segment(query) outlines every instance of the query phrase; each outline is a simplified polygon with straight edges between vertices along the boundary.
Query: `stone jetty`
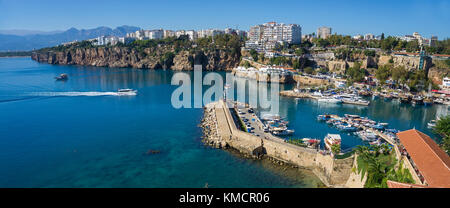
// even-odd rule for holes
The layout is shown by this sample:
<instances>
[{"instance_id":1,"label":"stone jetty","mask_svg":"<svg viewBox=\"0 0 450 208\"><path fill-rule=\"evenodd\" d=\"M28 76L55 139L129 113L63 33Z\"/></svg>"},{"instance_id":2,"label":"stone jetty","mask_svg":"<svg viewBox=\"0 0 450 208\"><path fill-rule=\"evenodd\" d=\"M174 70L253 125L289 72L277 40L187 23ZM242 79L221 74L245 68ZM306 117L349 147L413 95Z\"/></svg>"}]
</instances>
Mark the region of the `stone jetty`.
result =
<instances>
[{"instance_id":1,"label":"stone jetty","mask_svg":"<svg viewBox=\"0 0 450 208\"><path fill-rule=\"evenodd\" d=\"M283 139L272 136L257 136L240 130L233 117L231 109L233 109L232 104L222 101L218 101L205 106L204 111L204 116L200 125L203 129L204 136L203 140L205 144L217 148L228 148L236 150L245 155L254 158L266 157L280 164L288 164L293 167L300 167L310 169L327 187L346 187L347 182L352 174L352 168L354 164L354 157L350 157L345 159L336 159L329 155L319 151L302 147L287 143Z\"/></svg>"}]
</instances>

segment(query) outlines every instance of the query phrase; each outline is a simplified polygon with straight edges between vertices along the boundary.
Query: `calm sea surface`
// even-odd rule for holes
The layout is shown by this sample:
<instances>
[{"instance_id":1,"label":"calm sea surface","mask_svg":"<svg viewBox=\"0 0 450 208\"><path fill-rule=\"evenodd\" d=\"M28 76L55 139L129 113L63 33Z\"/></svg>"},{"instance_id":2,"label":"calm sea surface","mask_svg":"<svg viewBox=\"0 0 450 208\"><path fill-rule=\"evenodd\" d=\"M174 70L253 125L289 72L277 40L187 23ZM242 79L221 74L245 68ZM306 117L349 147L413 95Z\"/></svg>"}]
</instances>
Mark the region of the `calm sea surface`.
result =
<instances>
[{"instance_id":1,"label":"calm sea surface","mask_svg":"<svg viewBox=\"0 0 450 208\"><path fill-rule=\"evenodd\" d=\"M281 171L266 162L243 159L231 152L207 148L201 142L202 131L198 126L202 116L202 109L174 109L171 104L171 94L177 87L170 84L173 72L160 70L115 69L107 68L72 66L57 66L37 63L28 58L0 58L0 187L204 187L206 182L211 187L317 187L321 182L308 171ZM375 120L390 123L390 127L402 130L416 128L435 138L426 127L427 122L435 118L436 114L447 114L447 108L443 106L421 107L404 106L394 102L384 102L376 99L369 107L360 107L348 105L319 105L316 101L280 98L281 115L290 121L290 127L296 130L294 137L305 137L322 138L328 133L339 133L338 131L316 121L316 116L325 113L333 113L341 115L347 113L367 116ZM136 97L111 96L106 92L115 92L120 88L132 88L140 91ZM342 134L344 149L361 144L360 140L353 136ZM55 82L54 77L62 73L67 73L70 79L65 82ZM160 150L162 154L150 155L144 154L149 150Z\"/></svg>"}]
</instances>

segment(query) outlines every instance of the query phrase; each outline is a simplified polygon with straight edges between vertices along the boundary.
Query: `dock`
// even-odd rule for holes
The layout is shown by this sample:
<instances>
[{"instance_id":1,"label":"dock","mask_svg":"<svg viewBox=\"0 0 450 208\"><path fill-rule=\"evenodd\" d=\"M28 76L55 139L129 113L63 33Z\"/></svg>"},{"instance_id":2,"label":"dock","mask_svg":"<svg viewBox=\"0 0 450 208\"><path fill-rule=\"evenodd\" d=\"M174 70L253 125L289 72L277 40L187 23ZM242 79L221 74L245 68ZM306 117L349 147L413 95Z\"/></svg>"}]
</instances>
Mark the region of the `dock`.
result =
<instances>
[{"instance_id":1,"label":"dock","mask_svg":"<svg viewBox=\"0 0 450 208\"><path fill-rule=\"evenodd\" d=\"M352 168L354 163L354 157L342 159L334 159L331 155L322 153L317 150L303 147L287 143L284 139L267 134L260 134L257 136L240 130L240 125L232 115L236 106L232 103L221 100L221 101L209 104L205 108L205 114L201 125L205 132L204 143L214 147L223 149L232 148L240 152L245 155L249 155L254 158L267 157L276 161L293 165L295 167L301 167L312 170L323 183L329 187L344 187L352 172ZM254 121L255 128L264 126L257 117Z\"/></svg>"}]
</instances>

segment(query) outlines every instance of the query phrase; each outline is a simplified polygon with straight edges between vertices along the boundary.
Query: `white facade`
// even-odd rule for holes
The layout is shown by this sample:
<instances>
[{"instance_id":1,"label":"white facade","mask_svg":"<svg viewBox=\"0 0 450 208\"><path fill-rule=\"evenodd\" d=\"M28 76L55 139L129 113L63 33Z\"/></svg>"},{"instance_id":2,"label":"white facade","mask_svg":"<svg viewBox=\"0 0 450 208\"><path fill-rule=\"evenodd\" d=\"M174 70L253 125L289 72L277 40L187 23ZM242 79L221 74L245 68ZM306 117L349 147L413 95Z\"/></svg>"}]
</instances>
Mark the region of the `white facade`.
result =
<instances>
[{"instance_id":1,"label":"white facade","mask_svg":"<svg viewBox=\"0 0 450 208\"><path fill-rule=\"evenodd\" d=\"M164 36L164 38L173 37L175 36L175 32L171 30L164 30L163 38Z\"/></svg>"},{"instance_id":2,"label":"white facade","mask_svg":"<svg viewBox=\"0 0 450 208\"><path fill-rule=\"evenodd\" d=\"M450 89L450 77L445 77L444 79L443 77L443 81L442 88L444 89L448 89L446 90Z\"/></svg>"},{"instance_id":3,"label":"white facade","mask_svg":"<svg viewBox=\"0 0 450 208\"><path fill-rule=\"evenodd\" d=\"M352 38L356 40L361 40L365 38L361 35L359 34L352 37Z\"/></svg>"},{"instance_id":4,"label":"white facade","mask_svg":"<svg viewBox=\"0 0 450 208\"><path fill-rule=\"evenodd\" d=\"M316 34L318 38L326 39L327 38L331 36L332 30L330 27L321 27L317 29L317 34Z\"/></svg>"},{"instance_id":5,"label":"white facade","mask_svg":"<svg viewBox=\"0 0 450 208\"><path fill-rule=\"evenodd\" d=\"M366 34L364 37L364 40L371 40L375 39L375 36L373 34L369 33L370 34Z\"/></svg>"},{"instance_id":6,"label":"white facade","mask_svg":"<svg viewBox=\"0 0 450 208\"><path fill-rule=\"evenodd\" d=\"M406 35L398 38L404 41L410 42L411 41L418 41L419 45L424 46L431 46L435 45L437 41L437 37L436 36L432 36L431 39L428 39L421 36L418 32L414 32L413 35Z\"/></svg>"},{"instance_id":7,"label":"white facade","mask_svg":"<svg viewBox=\"0 0 450 208\"><path fill-rule=\"evenodd\" d=\"M246 43L246 48L252 48L260 50L270 50L278 45L286 43L291 44L301 44L301 27L296 24L285 24L281 23L281 24L274 22L270 22L260 25L252 26L248 34L248 39L249 39Z\"/></svg>"}]
</instances>

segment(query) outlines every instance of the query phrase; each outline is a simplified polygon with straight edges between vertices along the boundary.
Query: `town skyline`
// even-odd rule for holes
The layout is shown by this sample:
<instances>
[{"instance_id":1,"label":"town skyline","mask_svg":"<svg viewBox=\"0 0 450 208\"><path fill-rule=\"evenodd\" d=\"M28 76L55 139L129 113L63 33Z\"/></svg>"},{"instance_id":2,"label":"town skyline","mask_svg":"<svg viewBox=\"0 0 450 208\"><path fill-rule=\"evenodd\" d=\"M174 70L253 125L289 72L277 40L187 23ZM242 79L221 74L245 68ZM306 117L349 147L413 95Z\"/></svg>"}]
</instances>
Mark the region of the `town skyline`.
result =
<instances>
[{"instance_id":1,"label":"town skyline","mask_svg":"<svg viewBox=\"0 0 450 208\"><path fill-rule=\"evenodd\" d=\"M75 11L85 2L80 0L79 4L71 5L71 9L64 8L50 0L44 2L14 1L0 1L0 7L5 8L6 12L0 14L0 30L22 30L57 31L66 30L70 28L87 29L103 26L114 28L123 25L133 25L146 29L154 29L161 28L173 30L197 30L213 28L230 28L248 31L251 26L272 21L289 24L299 24L302 28L302 34L316 33L317 28L324 26L333 28L333 33L353 36L359 34L363 35L369 33L376 35L383 33L394 36L401 36L417 32L426 37L437 36L441 39L447 38L450 30L445 24L450 20L450 15L445 12L450 8L450 4L445 1L408 1L408 4L402 5L405 1L389 3L385 1L357 3L351 0L344 3L322 2L325 7L318 8L319 5L311 2L286 2L293 5L288 8L279 8L279 4L266 8L265 4L254 4L254 2L240 2L238 8L233 8L233 2L229 4L205 2L201 1L188 4L176 1L169 11L150 10L145 12L145 8L162 8L163 2L141 2L142 8L132 2L128 4L136 6L119 7L125 3L106 4L102 1L90 2L88 7L83 7L83 13ZM386 12L374 19L370 14L383 8ZM96 8L101 5L104 9L101 16ZM217 11L216 7L230 11L232 7L235 12ZM303 9L311 7L313 11ZM133 11L129 11L132 7Z\"/></svg>"}]
</instances>

